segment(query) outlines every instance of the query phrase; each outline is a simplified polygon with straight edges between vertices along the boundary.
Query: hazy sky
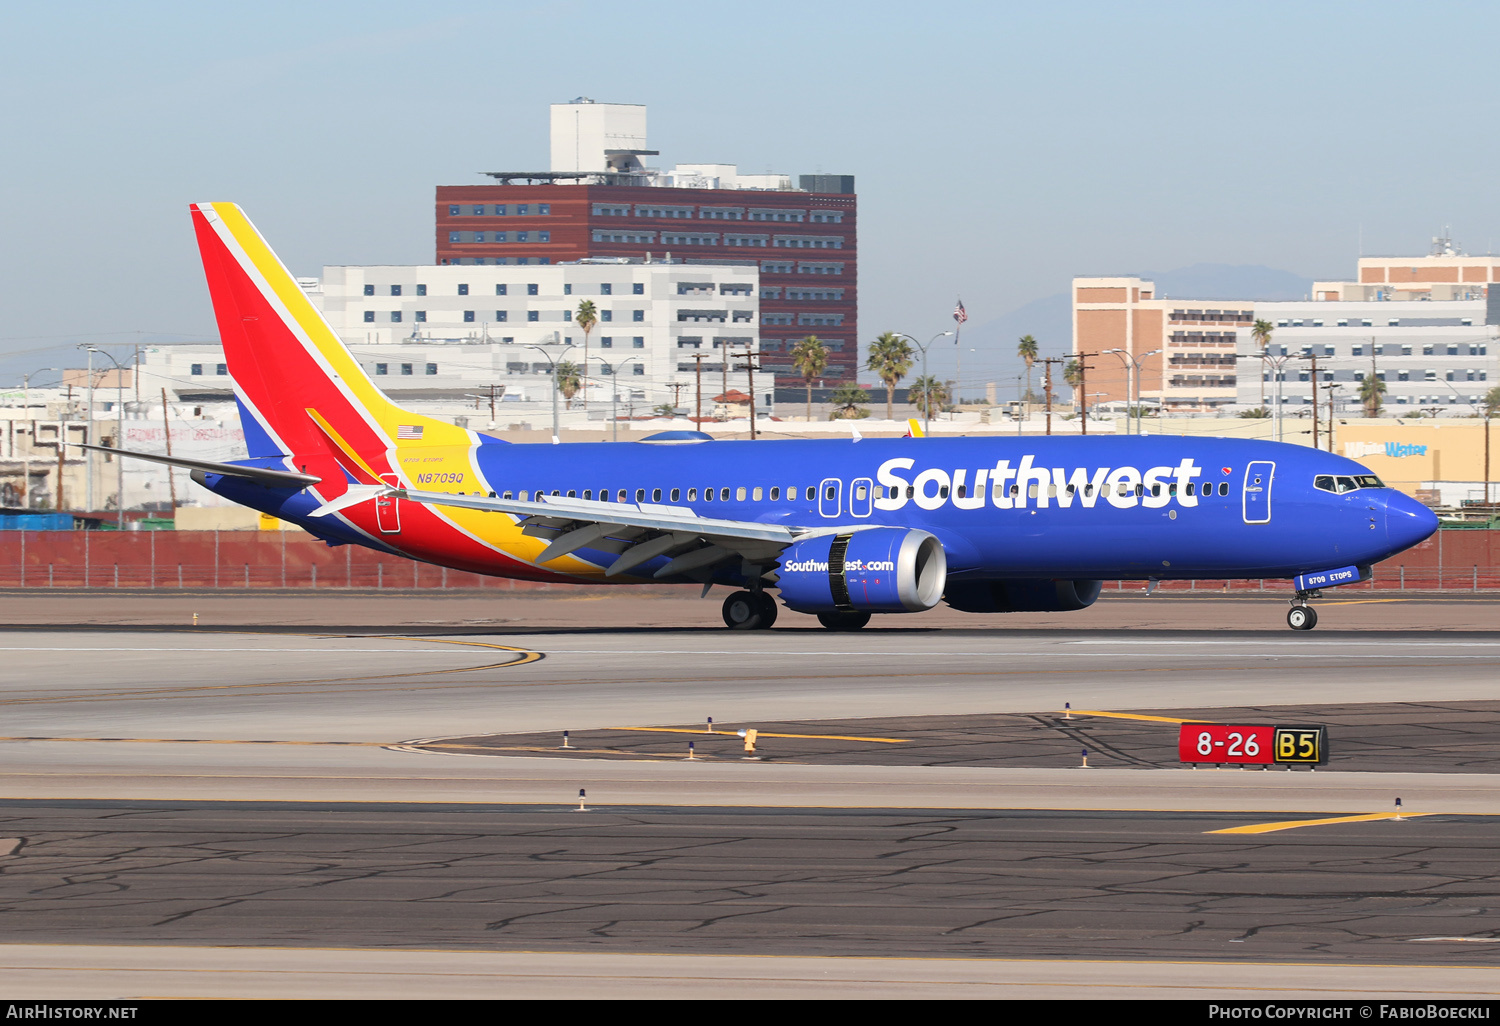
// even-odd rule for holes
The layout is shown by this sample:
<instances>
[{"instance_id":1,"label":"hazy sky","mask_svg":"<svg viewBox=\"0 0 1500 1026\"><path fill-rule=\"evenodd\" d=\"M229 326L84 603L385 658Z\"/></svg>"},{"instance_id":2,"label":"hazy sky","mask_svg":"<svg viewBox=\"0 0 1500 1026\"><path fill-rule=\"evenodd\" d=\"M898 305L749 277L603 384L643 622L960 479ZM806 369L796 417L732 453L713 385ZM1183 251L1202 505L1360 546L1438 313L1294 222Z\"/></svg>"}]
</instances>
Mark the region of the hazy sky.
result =
<instances>
[{"instance_id":1,"label":"hazy sky","mask_svg":"<svg viewBox=\"0 0 1500 1026\"><path fill-rule=\"evenodd\" d=\"M319 274L323 264L426 263L433 260L432 187L480 182L479 170L547 166L547 104L579 96L649 105L650 142L663 163L730 161L749 171L853 173L860 197L862 336L890 329L925 336L949 327L954 296L961 292L975 326L1039 297L1065 290L1070 276L1214 262L1267 265L1314 277L1351 275L1361 234L1365 253L1420 253L1445 223L1469 252L1486 252L1499 234L1495 86L1485 73L1500 33L1500 7L1475 3L826 3L681 4L564 2L24 3L0 3L0 141L0 351L5 376L75 358L77 342L214 336L186 207L194 199L240 202L296 274Z\"/></svg>"}]
</instances>

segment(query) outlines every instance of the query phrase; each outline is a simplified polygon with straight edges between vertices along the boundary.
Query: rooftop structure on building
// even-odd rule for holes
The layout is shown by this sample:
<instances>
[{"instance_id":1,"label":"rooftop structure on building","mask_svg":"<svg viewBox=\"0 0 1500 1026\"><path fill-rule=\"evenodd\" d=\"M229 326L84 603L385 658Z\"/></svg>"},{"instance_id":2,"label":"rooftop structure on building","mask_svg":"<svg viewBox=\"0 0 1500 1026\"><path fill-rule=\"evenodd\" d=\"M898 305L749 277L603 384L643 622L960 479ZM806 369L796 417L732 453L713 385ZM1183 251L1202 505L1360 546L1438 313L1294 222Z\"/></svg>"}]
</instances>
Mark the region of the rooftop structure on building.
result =
<instances>
[{"instance_id":1,"label":"rooftop structure on building","mask_svg":"<svg viewBox=\"0 0 1500 1026\"><path fill-rule=\"evenodd\" d=\"M647 145L645 106L601 103L583 97L551 107L551 168L546 171L490 171L494 184L436 187L435 260L441 266L532 266L605 259L753 268L759 273L756 347L764 353L762 367L789 382L802 380L792 369L789 351L797 340L816 334L832 350L827 381L855 380L858 368L856 204L853 176L818 174L793 176L778 173L742 174L735 163L677 164L666 172L642 160L659 155Z\"/></svg>"}]
</instances>

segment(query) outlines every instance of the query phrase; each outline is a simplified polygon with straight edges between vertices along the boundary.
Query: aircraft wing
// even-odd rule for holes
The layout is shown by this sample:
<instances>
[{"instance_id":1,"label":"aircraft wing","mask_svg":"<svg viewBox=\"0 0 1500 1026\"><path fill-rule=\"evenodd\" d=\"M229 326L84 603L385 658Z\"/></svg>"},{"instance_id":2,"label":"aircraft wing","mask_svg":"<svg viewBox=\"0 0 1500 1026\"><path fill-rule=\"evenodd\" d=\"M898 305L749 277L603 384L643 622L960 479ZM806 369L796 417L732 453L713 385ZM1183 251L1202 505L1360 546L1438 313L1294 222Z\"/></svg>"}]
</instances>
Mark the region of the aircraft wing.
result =
<instances>
[{"instance_id":1,"label":"aircraft wing","mask_svg":"<svg viewBox=\"0 0 1500 1026\"><path fill-rule=\"evenodd\" d=\"M771 565L786 547L805 537L852 528L806 528L758 522L701 517L687 507L645 503L606 502L545 495L535 501L501 499L380 486L353 485L346 494L311 513L322 517L381 495L432 505L458 507L513 515L523 524L523 533L550 541L535 561L540 565L584 547L618 554L605 576L616 576L659 556L672 557L654 574L655 578L682 577L703 579L713 566L734 559L755 564Z\"/></svg>"}]
</instances>

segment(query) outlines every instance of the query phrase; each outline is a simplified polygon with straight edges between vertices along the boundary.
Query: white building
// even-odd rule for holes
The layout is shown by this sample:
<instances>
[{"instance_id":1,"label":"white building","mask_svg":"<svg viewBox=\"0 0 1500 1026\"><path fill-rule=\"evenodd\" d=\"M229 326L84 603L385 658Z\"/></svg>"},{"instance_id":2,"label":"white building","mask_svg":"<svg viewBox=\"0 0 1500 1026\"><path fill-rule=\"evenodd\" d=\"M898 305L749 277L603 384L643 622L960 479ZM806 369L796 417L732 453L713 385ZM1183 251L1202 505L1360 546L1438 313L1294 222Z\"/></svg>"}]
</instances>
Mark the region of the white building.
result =
<instances>
[{"instance_id":1,"label":"white building","mask_svg":"<svg viewBox=\"0 0 1500 1026\"><path fill-rule=\"evenodd\" d=\"M1248 331L1239 339L1238 404L1244 406L1275 405L1277 390L1273 358L1290 357L1280 369L1283 407L1311 406L1315 372L1320 409L1326 410L1331 388L1336 411L1359 412L1361 383L1371 374L1386 383L1383 402L1387 415L1422 410L1440 414L1466 416L1475 412L1483 397L1496 383L1500 365L1499 326L1487 324L1485 299L1406 299L1390 301L1257 302L1254 306L1255 318L1272 323L1271 361L1261 361Z\"/></svg>"},{"instance_id":2,"label":"white building","mask_svg":"<svg viewBox=\"0 0 1500 1026\"><path fill-rule=\"evenodd\" d=\"M491 388L510 416L534 416L551 408L553 364L564 360L585 366L585 334L575 319L581 302L594 303L597 321L587 339L587 390L573 401L569 419L606 419L617 398L620 406L695 408L700 354L705 413L726 386L747 390L750 382L734 354L758 348L759 272L755 266L607 259L540 266L474 266L390 265L325 267L323 280L301 278L300 283L368 373L394 399L442 416L480 409L484 414L474 426L486 426ZM232 387L222 353L216 345L153 347L143 353L141 387L153 396L164 386L175 400L205 404L232 400ZM759 411L768 414L773 390L770 373L755 379Z\"/></svg>"}]
</instances>

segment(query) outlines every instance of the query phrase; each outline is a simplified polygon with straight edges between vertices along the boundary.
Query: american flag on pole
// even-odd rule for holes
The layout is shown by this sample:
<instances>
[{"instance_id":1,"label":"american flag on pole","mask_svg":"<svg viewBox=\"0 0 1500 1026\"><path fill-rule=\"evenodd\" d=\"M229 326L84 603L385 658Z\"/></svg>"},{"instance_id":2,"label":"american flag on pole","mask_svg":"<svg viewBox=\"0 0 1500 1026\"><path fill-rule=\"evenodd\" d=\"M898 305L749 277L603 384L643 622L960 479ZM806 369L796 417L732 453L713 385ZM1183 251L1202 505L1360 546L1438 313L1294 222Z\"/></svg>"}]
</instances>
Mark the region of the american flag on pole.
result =
<instances>
[{"instance_id":1,"label":"american flag on pole","mask_svg":"<svg viewBox=\"0 0 1500 1026\"><path fill-rule=\"evenodd\" d=\"M415 426L411 425L398 425L397 436L397 440L421 440L423 433L423 427L419 425Z\"/></svg>"},{"instance_id":2,"label":"american flag on pole","mask_svg":"<svg viewBox=\"0 0 1500 1026\"><path fill-rule=\"evenodd\" d=\"M968 320L967 315L961 300L959 298L952 318L960 325Z\"/></svg>"}]
</instances>

